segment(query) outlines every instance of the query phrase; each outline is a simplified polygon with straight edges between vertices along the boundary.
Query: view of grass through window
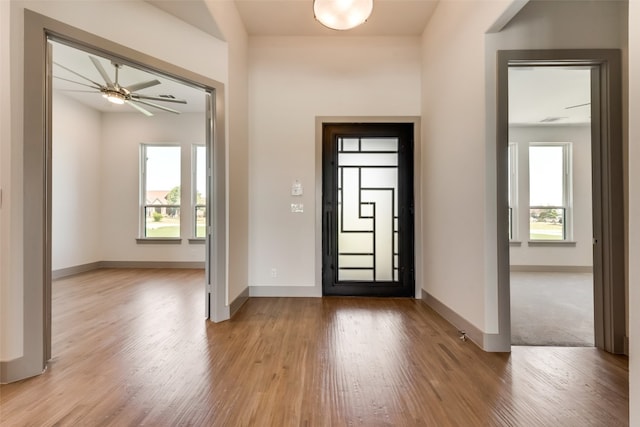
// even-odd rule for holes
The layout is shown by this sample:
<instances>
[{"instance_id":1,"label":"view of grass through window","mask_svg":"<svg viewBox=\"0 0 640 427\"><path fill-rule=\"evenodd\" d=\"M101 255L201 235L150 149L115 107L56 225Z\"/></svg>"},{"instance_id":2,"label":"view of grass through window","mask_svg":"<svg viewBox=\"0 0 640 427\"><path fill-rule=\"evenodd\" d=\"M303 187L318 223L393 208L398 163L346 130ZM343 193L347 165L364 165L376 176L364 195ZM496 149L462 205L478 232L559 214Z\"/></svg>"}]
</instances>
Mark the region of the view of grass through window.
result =
<instances>
[{"instance_id":1,"label":"view of grass through window","mask_svg":"<svg viewBox=\"0 0 640 427\"><path fill-rule=\"evenodd\" d=\"M144 145L143 149L144 153L145 188L144 225L145 237L180 237L180 201L181 197L180 176L180 162L181 148L176 146L158 146Z\"/></svg>"},{"instance_id":2,"label":"view of grass through window","mask_svg":"<svg viewBox=\"0 0 640 427\"><path fill-rule=\"evenodd\" d=\"M565 175L565 149L563 145L530 145L529 150L529 177L530 199L530 217L529 221L530 229L530 240L566 240Z\"/></svg>"},{"instance_id":3,"label":"view of grass through window","mask_svg":"<svg viewBox=\"0 0 640 427\"><path fill-rule=\"evenodd\" d=\"M195 148L195 170L194 193L193 198L195 202L195 207L194 211L195 217L194 221L195 227L195 231L194 236L197 238L202 238L206 237L206 150L205 146L197 145Z\"/></svg>"}]
</instances>

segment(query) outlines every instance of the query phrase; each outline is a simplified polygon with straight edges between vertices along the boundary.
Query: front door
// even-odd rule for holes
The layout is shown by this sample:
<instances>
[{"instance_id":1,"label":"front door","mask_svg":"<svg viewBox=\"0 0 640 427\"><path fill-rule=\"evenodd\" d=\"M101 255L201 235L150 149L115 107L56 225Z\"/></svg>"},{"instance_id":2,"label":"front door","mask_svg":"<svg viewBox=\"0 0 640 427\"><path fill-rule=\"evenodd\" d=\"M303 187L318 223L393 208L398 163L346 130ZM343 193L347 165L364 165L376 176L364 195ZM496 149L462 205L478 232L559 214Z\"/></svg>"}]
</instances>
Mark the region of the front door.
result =
<instances>
[{"instance_id":1,"label":"front door","mask_svg":"<svg viewBox=\"0 0 640 427\"><path fill-rule=\"evenodd\" d=\"M415 292L414 267L413 145L413 123L367 123L361 124L323 124L323 295L413 297Z\"/></svg>"}]
</instances>

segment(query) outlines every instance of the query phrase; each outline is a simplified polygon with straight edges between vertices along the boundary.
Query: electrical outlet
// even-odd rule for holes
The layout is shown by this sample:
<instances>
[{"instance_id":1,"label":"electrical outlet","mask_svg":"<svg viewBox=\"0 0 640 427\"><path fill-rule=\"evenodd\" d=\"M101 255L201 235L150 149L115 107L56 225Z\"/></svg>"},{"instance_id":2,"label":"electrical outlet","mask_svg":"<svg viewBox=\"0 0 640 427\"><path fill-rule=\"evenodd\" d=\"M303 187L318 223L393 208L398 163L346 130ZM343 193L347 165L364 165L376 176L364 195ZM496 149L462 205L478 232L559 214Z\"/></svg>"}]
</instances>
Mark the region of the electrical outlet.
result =
<instances>
[{"instance_id":1,"label":"electrical outlet","mask_svg":"<svg viewBox=\"0 0 640 427\"><path fill-rule=\"evenodd\" d=\"M276 278L277 276L277 269L275 268L271 268L270 274L272 278Z\"/></svg>"},{"instance_id":2,"label":"electrical outlet","mask_svg":"<svg viewBox=\"0 0 640 427\"><path fill-rule=\"evenodd\" d=\"M304 207L302 203L291 203L291 212L294 213L303 213L304 211Z\"/></svg>"}]
</instances>

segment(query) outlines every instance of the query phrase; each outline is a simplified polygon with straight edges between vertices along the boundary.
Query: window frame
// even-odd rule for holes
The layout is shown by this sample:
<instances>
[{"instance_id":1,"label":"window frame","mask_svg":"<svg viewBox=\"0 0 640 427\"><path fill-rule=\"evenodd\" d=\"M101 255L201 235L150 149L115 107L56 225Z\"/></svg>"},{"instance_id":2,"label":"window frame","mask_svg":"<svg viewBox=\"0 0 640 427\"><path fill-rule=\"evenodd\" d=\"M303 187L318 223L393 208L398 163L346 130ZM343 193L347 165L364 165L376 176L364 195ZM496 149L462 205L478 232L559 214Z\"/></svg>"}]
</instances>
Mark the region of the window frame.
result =
<instances>
[{"instance_id":1,"label":"window frame","mask_svg":"<svg viewBox=\"0 0 640 427\"><path fill-rule=\"evenodd\" d=\"M527 202L529 214L529 221L527 221L528 235L528 241L549 243L560 242L568 242L573 240L573 201L572 186L573 174L572 167L573 151L571 142L537 142L529 142L527 148L527 166L528 170L527 177L527 182L529 193L529 199ZM562 169L562 204L545 206L531 205L531 180L530 165L531 160L530 149L533 147L562 147ZM530 213L532 209L564 209L563 228L563 239L531 239L531 226Z\"/></svg>"},{"instance_id":2,"label":"window frame","mask_svg":"<svg viewBox=\"0 0 640 427\"><path fill-rule=\"evenodd\" d=\"M206 220L206 187L204 190L205 204L198 204L198 200L197 196L198 192L198 149L200 148L204 149L204 164L205 184L207 179L206 150L206 145L204 144L195 143L191 145L191 164L190 162L191 170L191 200L190 213L192 221L191 234L190 241L204 241L206 238L206 222L205 225L205 236L198 236L197 230L198 228L198 209L203 208L205 209L205 213L204 217Z\"/></svg>"},{"instance_id":3,"label":"window frame","mask_svg":"<svg viewBox=\"0 0 640 427\"><path fill-rule=\"evenodd\" d=\"M181 217L183 212L182 199L182 195L178 204L148 205L146 202L147 186L147 149L151 147L174 148L178 148L179 152L180 180L179 184L181 196L182 194L182 146L177 143L140 143L139 156L140 167L139 180L139 218L138 235L137 242L151 241L158 242L181 242L182 238L182 219L180 222L179 231L179 236L175 237L152 237L146 236L147 222L146 210L149 208L178 208Z\"/></svg>"},{"instance_id":4,"label":"window frame","mask_svg":"<svg viewBox=\"0 0 640 427\"><path fill-rule=\"evenodd\" d=\"M518 144L515 142L509 142L508 147L508 195L509 217L509 239L511 242L518 241L519 237L519 202L518 198L519 194L518 188L519 184L519 162L518 164L519 155Z\"/></svg>"}]
</instances>

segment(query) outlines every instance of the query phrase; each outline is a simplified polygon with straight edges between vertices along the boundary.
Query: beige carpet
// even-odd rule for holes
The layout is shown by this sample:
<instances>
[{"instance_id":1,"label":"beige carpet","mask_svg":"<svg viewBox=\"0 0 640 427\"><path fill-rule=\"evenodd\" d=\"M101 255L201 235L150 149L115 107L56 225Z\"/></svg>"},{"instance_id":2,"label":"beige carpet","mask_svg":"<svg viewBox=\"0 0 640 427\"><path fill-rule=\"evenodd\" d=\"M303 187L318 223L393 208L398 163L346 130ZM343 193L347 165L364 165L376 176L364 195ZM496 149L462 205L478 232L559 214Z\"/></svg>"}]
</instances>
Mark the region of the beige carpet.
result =
<instances>
[{"instance_id":1,"label":"beige carpet","mask_svg":"<svg viewBox=\"0 0 640 427\"><path fill-rule=\"evenodd\" d=\"M558 346L594 346L593 293L593 278L591 273L551 273L511 272L511 313L512 345Z\"/></svg>"}]
</instances>

